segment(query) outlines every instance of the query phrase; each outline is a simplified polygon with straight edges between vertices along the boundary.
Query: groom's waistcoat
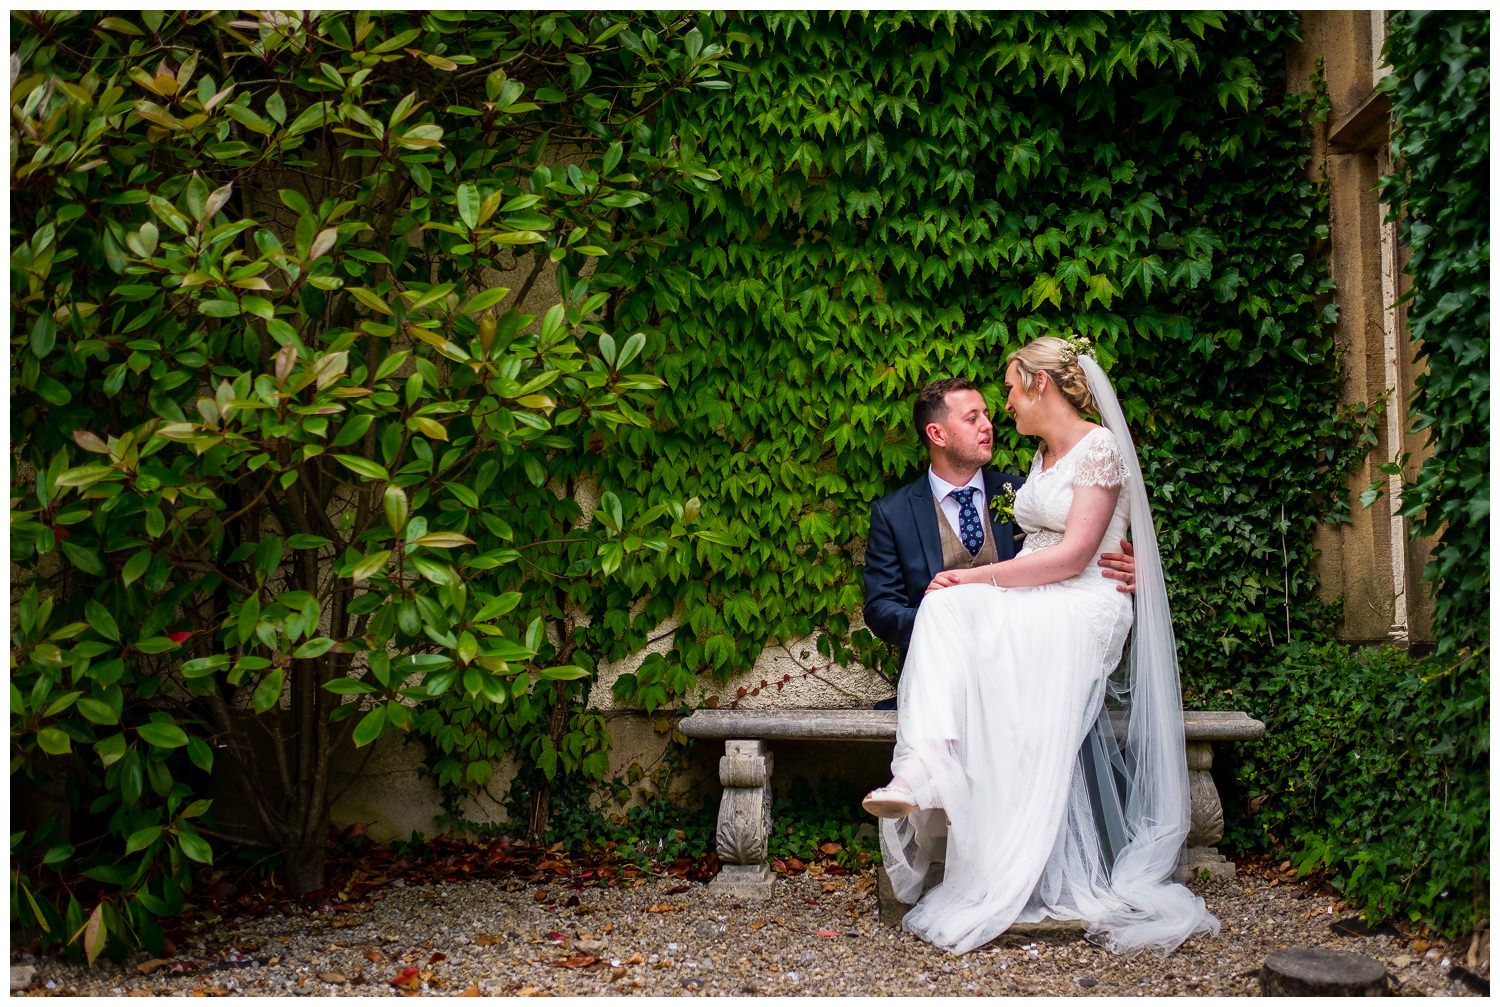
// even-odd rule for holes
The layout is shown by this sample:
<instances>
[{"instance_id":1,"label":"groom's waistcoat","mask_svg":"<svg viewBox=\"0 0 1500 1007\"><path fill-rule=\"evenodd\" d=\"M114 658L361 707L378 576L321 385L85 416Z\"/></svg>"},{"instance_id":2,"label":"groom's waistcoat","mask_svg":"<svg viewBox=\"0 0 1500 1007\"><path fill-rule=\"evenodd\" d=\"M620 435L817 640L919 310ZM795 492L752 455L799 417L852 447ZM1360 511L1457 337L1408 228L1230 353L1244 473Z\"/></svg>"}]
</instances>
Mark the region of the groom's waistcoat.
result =
<instances>
[{"instance_id":1,"label":"groom's waistcoat","mask_svg":"<svg viewBox=\"0 0 1500 1007\"><path fill-rule=\"evenodd\" d=\"M983 544L977 553L971 556L956 532L952 528L938 501L934 500L938 527L943 556L943 571L951 571L1000 562L993 529L987 507L981 508L985 536Z\"/></svg>"}]
</instances>

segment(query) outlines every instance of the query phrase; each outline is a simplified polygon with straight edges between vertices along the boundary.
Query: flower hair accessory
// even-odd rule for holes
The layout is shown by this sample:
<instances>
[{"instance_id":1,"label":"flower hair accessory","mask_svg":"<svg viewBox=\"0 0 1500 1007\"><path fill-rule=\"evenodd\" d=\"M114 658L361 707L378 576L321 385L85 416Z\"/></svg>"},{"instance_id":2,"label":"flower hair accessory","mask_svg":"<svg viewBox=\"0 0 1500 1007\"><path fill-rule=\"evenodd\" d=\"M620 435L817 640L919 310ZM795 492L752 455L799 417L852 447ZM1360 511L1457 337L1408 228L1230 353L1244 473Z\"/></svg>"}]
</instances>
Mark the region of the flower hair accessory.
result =
<instances>
[{"instance_id":1,"label":"flower hair accessory","mask_svg":"<svg viewBox=\"0 0 1500 1007\"><path fill-rule=\"evenodd\" d=\"M1065 363L1076 363L1078 357L1083 356L1093 357L1093 348L1088 338L1076 333L1060 337L1066 344L1066 349L1061 353Z\"/></svg>"}]
</instances>

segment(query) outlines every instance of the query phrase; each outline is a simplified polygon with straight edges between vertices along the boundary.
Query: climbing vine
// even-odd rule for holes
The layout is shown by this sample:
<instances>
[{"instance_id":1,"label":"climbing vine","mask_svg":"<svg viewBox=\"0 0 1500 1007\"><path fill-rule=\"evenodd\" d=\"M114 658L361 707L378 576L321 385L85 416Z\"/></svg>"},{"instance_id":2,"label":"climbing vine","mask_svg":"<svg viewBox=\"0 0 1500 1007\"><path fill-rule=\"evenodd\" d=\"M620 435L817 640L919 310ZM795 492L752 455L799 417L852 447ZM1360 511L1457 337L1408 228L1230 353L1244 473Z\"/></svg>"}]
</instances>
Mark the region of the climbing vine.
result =
<instances>
[{"instance_id":1,"label":"climbing vine","mask_svg":"<svg viewBox=\"0 0 1500 1007\"><path fill-rule=\"evenodd\" d=\"M653 585L642 604L636 585L607 586L597 624L618 656L639 648L670 614L681 620L671 649L617 680L615 695L650 709L674 702L703 674L724 677L750 668L766 644L815 635L825 656L892 670L892 657L855 623L869 503L915 476L921 455L907 417L916 388L944 373L974 378L998 411L1003 356L1027 339L1067 328L1089 335L1115 379L1138 438L1152 491L1190 682L1231 679L1265 648L1328 622L1314 595L1312 528L1341 514L1341 471L1359 448L1360 423L1339 410L1338 364L1328 325L1335 317L1317 248L1326 235L1324 196L1306 173L1306 122L1320 111L1317 91L1293 93L1283 76L1283 55L1297 28L1293 15L932 13L757 14L725 26L741 63L727 106L674 105L680 135L723 173L723 185L652 211L676 216L689 236L675 247L634 257L618 321L652 331L651 353L667 383L652 429L623 431L614 474L644 503L678 494L708 500L735 531L732 545L699 544L691 570ZM1001 421L995 464L1023 472L1033 449Z\"/></svg>"},{"instance_id":2,"label":"climbing vine","mask_svg":"<svg viewBox=\"0 0 1500 1007\"><path fill-rule=\"evenodd\" d=\"M1394 175L1384 180L1384 198L1400 216L1402 241L1409 250L1409 327L1427 369L1418 377L1411 415L1414 430L1427 431L1432 452L1413 481L1403 488L1403 513L1414 518L1414 533L1440 537L1425 575L1436 583L1435 622L1441 650L1487 650L1489 635L1489 478L1490 318L1488 12L1403 12L1392 13L1385 57L1394 70L1386 81L1392 97Z\"/></svg>"}]
</instances>

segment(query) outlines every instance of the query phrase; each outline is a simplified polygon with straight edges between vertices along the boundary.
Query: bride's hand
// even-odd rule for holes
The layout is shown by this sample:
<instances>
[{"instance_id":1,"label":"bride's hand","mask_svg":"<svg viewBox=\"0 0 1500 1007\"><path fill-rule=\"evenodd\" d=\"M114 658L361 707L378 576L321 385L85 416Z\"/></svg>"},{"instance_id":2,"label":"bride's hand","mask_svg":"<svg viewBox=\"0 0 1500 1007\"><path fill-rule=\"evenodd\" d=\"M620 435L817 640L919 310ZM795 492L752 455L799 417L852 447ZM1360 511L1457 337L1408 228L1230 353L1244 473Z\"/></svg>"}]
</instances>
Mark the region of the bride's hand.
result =
<instances>
[{"instance_id":1,"label":"bride's hand","mask_svg":"<svg viewBox=\"0 0 1500 1007\"><path fill-rule=\"evenodd\" d=\"M925 594L947 587L959 585L965 582L962 576L962 571L943 571L936 575L926 589Z\"/></svg>"}]
</instances>

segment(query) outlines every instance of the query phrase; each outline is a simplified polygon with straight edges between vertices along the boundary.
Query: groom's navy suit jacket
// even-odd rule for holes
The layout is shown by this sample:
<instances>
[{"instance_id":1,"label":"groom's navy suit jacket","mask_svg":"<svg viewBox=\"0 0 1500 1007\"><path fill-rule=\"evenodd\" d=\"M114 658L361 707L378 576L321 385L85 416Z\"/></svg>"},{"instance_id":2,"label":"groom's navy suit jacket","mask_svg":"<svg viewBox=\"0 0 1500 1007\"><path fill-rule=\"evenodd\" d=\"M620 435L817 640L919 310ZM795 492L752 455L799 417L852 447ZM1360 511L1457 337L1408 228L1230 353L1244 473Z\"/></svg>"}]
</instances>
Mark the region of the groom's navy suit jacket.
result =
<instances>
[{"instance_id":1,"label":"groom's navy suit jacket","mask_svg":"<svg viewBox=\"0 0 1500 1007\"><path fill-rule=\"evenodd\" d=\"M942 549L934 501L927 471L918 480L872 504L864 571L866 624L879 639L905 652L910 639L918 607L931 580L943 569ZM985 470L986 505L1008 486L1017 491L1025 480L1013 474ZM1003 560L1015 556L1017 528L1011 523L994 526L998 556Z\"/></svg>"}]
</instances>

